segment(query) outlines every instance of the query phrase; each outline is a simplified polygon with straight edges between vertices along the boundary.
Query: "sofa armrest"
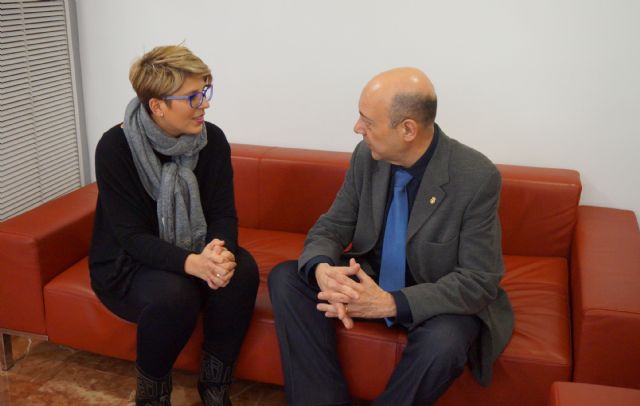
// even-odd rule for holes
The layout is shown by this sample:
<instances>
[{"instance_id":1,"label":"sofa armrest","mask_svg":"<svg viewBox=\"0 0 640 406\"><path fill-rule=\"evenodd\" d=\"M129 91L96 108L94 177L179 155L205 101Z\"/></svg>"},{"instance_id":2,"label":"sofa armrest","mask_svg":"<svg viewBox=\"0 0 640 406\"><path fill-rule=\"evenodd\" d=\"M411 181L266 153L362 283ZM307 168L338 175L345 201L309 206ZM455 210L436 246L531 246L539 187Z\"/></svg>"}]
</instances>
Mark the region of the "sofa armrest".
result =
<instances>
[{"instance_id":1,"label":"sofa armrest","mask_svg":"<svg viewBox=\"0 0 640 406\"><path fill-rule=\"evenodd\" d=\"M4 222L0 223L0 329L5 329L46 335L43 288L51 279L87 255L90 241L97 196L96 184L91 184L28 211Z\"/></svg>"},{"instance_id":2,"label":"sofa armrest","mask_svg":"<svg viewBox=\"0 0 640 406\"><path fill-rule=\"evenodd\" d=\"M640 282L640 233L635 215L630 211L596 207L583 206L579 208L572 249L571 275L574 355L574 381L589 383L640 388Z\"/></svg>"}]
</instances>

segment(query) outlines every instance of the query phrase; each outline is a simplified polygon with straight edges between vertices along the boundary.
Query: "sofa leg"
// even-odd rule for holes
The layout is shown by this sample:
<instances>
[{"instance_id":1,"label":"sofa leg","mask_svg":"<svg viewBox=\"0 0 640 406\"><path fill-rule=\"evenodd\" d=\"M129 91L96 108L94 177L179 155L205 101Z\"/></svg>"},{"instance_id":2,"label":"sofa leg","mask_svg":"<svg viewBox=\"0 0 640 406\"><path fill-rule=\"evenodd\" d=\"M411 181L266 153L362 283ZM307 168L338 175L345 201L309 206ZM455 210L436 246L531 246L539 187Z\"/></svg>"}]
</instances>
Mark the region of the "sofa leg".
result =
<instances>
[{"instance_id":1,"label":"sofa leg","mask_svg":"<svg viewBox=\"0 0 640 406\"><path fill-rule=\"evenodd\" d=\"M14 361L13 357L11 337L10 334L0 333L1 337L0 344L0 370L5 371L9 370L14 365Z\"/></svg>"}]
</instances>

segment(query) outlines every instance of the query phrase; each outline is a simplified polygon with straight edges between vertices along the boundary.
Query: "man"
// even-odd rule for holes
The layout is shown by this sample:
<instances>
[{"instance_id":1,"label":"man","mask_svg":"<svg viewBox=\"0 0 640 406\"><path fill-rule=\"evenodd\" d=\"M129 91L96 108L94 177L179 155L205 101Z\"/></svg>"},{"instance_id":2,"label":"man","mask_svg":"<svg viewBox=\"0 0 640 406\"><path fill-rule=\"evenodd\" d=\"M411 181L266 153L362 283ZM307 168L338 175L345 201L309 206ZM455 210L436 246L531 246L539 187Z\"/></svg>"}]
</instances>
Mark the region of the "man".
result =
<instances>
[{"instance_id":1,"label":"man","mask_svg":"<svg viewBox=\"0 0 640 406\"><path fill-rule=\"evenodd\" d=\"M485 386L490 383L492 365L510 338L513 326L513 316L507 296L499 286L503 271L500 224L497 212L501 179L496 167L480 153L446 136L435 123L437 100L433 86L425 73L413 68L398 68L377 75L363 89L359 104L360 116L353 130L364 138L355 149L344 182L331 207L310 230L300 259L279 264L270 274L269 285L282 357L287 397L291 405L318 405L349 404L348 389L336 354L335 324L331 319L339 319L347 329L353 328L354 319L382 319L391 328L403 328L409 333L407 346L384 391L374 404L385 405L422 405L434 403L461 373L468 362L476 379Z\"/></svg>"}]
</instances>

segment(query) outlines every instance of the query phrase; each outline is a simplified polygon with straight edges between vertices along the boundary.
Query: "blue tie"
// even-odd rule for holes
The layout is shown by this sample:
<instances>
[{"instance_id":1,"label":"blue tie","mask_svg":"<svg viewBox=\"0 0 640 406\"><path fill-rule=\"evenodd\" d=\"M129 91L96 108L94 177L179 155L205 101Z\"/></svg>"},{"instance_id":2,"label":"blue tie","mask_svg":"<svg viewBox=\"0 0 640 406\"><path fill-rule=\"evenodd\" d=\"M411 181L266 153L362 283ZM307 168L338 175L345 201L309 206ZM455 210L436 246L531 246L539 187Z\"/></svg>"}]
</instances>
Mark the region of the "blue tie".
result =
<instances>
[{"instance_id":1,"label":"blue tie","mask_svg":"<svg viewBox=\"0 0 640 406\"><path fill-rule=\"evenodd\" d=\"M386 291L390 292L399 290L405 286L406 250L406 244L408 217L408 202L406 186L412 177L409 173L401 169L396 169L394 178L393 196L387 217L383 242L383 247L381 257L381 265L379 281L380 287ZM387 318L387 325L391 324Z\"/></svg>"}]
</instances>

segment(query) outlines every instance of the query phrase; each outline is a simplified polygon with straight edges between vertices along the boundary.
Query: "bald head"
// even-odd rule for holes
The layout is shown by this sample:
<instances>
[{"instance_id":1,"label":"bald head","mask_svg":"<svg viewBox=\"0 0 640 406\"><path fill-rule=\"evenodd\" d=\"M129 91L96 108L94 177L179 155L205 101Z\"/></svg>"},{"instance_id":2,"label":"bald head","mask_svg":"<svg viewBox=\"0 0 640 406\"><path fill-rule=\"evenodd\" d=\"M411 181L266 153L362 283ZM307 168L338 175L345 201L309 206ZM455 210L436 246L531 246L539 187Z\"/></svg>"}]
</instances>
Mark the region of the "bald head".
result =
<instances>
[{"instance_id":1,"label":"bald head","mask_svg":"<svg viewBox=\"0 0 640 406\"><path fill-rule=\"evenodd\" d=\"M383 104L388 110L390 127L394 127L406 119L412 119L424 126L432 126L435 120L437 108L437 99L433 85L427 76L419 69L408 67L403 67L382 72L369 81L363 90L362 96L372 98Z\"/></svg>"}]
</instances>

